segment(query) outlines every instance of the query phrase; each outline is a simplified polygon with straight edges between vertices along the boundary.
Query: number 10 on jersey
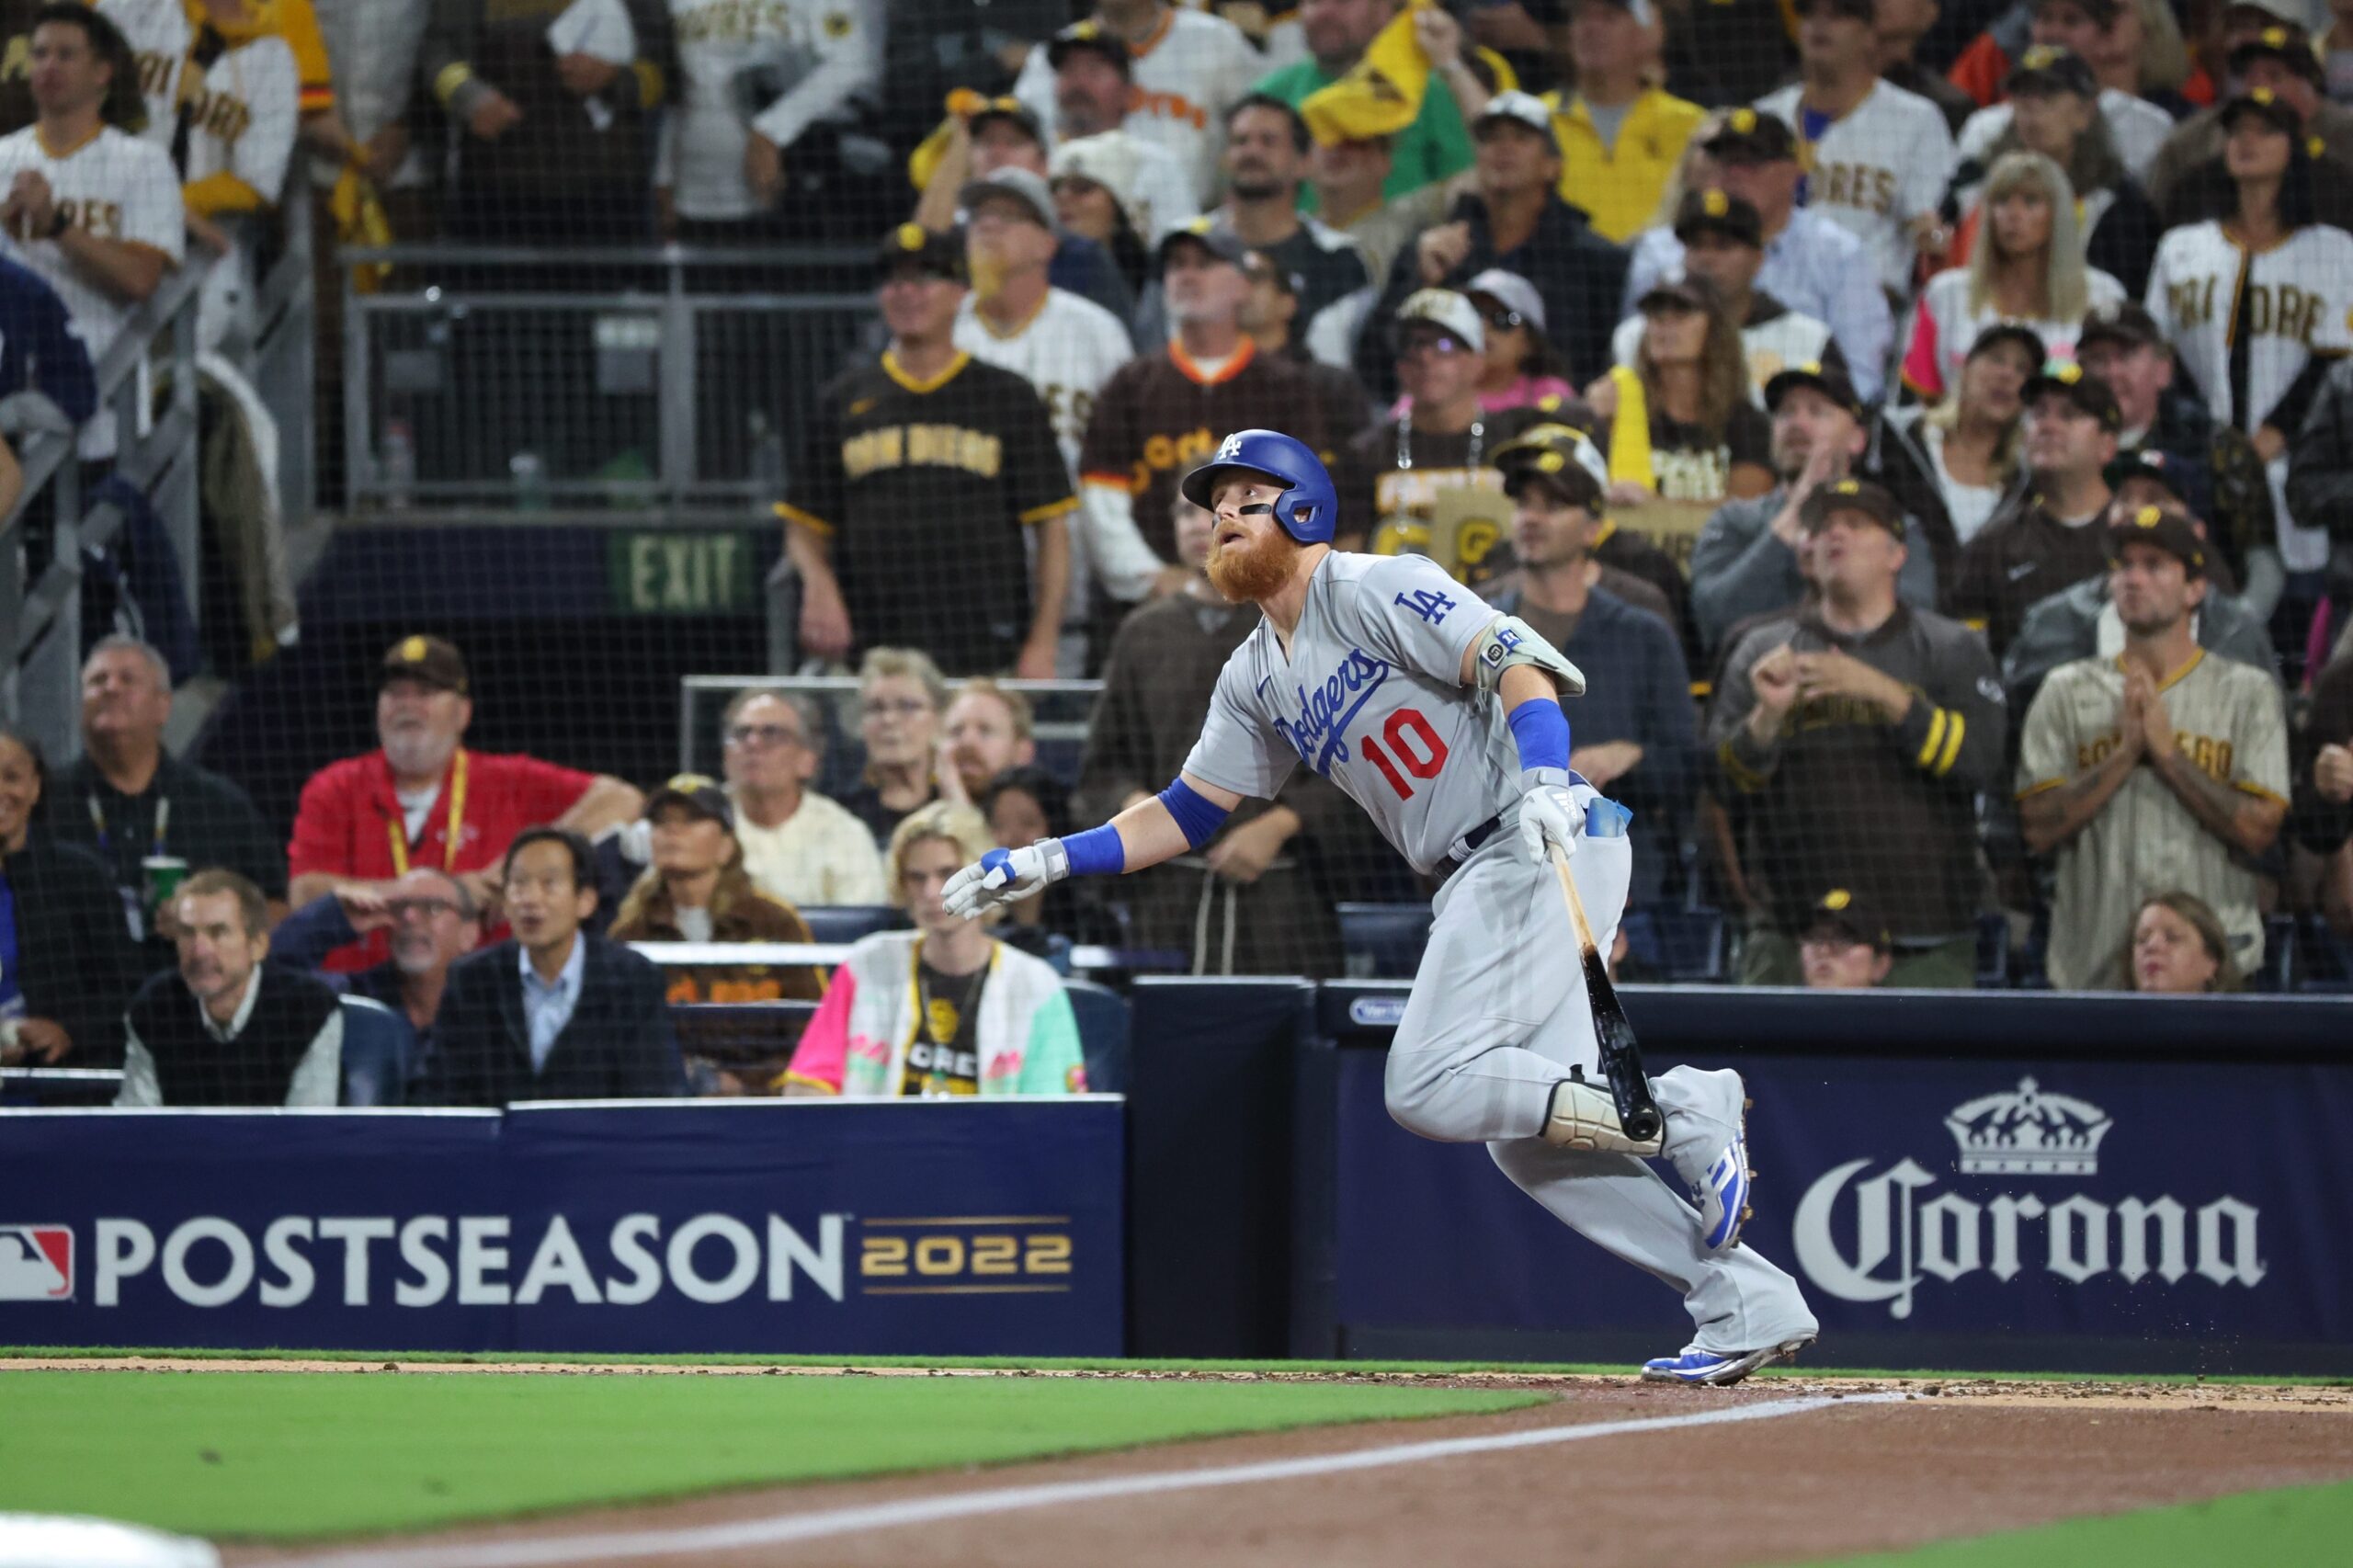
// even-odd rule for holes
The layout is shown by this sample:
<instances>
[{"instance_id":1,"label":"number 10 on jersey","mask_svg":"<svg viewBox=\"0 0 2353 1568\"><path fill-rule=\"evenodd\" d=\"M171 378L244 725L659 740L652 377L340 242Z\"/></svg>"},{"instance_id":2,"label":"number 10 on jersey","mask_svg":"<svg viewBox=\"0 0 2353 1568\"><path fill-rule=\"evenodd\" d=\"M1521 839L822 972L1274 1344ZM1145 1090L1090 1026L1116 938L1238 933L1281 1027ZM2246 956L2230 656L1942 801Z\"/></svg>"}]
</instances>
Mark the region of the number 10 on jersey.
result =
<instances>
[{"instance_id":1,"label":"number 10 on jersey","mask_svg":"<svg viewBox=\"0 0 2353 1568\"><path fill-rule=\"evenodd\" d=\"M1378 768L1400 800L1409 799L1415 791L1411 780L1427 780L1436 777L1447 760L1448 751L1442 737L1417 710L1402 709L1392 713L1384 726L1380 742L1369 734L1362 738L1359 750L1363 757Z\"/></svg>"}]
</instances>

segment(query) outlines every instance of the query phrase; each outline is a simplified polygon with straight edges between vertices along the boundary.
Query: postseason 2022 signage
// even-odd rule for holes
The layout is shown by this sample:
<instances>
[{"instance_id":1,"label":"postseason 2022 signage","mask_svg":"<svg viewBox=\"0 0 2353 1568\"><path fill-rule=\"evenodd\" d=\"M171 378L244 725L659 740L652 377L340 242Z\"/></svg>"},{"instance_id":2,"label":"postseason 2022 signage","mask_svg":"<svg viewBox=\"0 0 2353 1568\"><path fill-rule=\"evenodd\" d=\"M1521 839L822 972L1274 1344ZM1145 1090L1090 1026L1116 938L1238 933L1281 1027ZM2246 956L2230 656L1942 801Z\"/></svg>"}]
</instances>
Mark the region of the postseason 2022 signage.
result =
<instances>
[{"instance_id":1,"label":"postseason 2022 signage","mask_svg":"<svg viewBox=\"0 0 2353 1568\"><path fill-rule=\"evenodd\" d=\"M2023 1367L2279 1372L2353 1369L2353 1069L2307 1064L1742 1056L1737 1064L1756 1100L1748 1126L1759 1210L1746 1238L1799 1278L1824 1329L1818 1357L1828 1365ZM1333 1336L1357 1354L1515 1354L1534 1359L1654 1341L1650 1354L1673 1353L1689 1332L1677 1293L1569 1232L1502 1177L1481 1147L1427 1144L1397 1130L1381 1107L1382 1052L1358 1048L1340 1052Z\"/></svg>"},{"instance_id":2,"label":"postseason 2022 signage","mask_svg":"<svg viewBox=\"0 0 2353 1568\"><path fill-rule=\"evenodd\" d=\"M22 1111L0 1112L0 1343L465 1350L1097 1355L1121 1351L1122 1116L1116 1096L995 1102L737 1102L519 1108L508 1112L214 1113Z\"/></svg>"}]
</instances>

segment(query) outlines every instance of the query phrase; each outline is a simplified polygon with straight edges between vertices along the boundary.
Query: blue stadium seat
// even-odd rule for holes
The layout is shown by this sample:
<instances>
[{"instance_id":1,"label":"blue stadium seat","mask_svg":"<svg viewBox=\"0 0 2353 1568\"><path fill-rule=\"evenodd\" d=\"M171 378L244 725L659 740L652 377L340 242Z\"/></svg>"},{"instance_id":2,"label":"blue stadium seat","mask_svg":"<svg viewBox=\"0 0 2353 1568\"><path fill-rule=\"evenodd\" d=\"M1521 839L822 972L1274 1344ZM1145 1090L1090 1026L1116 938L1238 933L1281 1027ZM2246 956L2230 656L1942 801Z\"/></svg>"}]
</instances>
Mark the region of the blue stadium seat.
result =
<instances>
[{"instance_id":1,"label":"blue stadium seat","mask_svg":"<svg viewBox=\"0 0 2353 1568\"><path fill-rule=\"evenodd\" d=\"M1981 913L1978 921L1975 987L1979 989L2007 989L2010 983L2010 966L2009 928L2006 915L1998 911Z\"/></svg>"},{"instance_id":2,"label":"blue stadium seat","mask_svg":"<svg viewBox=\"0 0 2353 1568\"><path fill-rule=\"evenodd\" d=\"M1373 903L1343 902L1336 905L1349 979L1411 978L1419 965L1431 921L1430 909L1423 903Z\"/></svg>"},{"instance_id":3,"label":"blue stadium seat","mask_svg":"<svg viewBox=\"0 0 2353 1568\"><path fill-rule=\"evenodd\" d=\"M1721 910L1704 906L1693 908L1661 905L1628 911L1621 922L1631 957L1665 981L1676 983L1722 983L1727 977L1725 921Z\"/></svg>"},{"instance_id":4,"label":"blue stadium seat","mask_svg":"<svg viewBox=\"0 0 2353 1568\"><path fill-rule=\"evenodd\" d=\"M344 1027L342 1049L343 1104L355 1107L388 1107L404 1105L415 1044L414 1030L407 1018L371 998L345 994L339 1000Z\"/></svg>"},{"instance_id":5,"label":"blue stadium seat","mask_svg":"<svg viewBox=\"0 0 2353 1568\"><path fill-rule=\"evenodd\" d=\"M2299 970L2297 925L2294 916L2276 914L2266 917L2264 925L2265 952L2256 972L2248 977L2248 989L2259 993L2281 993L2294 990Z\"/></svg>"},{"instance_id":6,"label":"blue stadium seat","mask_svg":"<svg viewBox=\"0 0 2353 1568\"><path fill-rule=\"evenodd\" d=\"M1066 980L1064 989L1075 1014L1090 1091L1107 1093L1126 1093L1130 1043L1130 1006L1126 999L1108 987L1085 980Z\"/></svg>"},{"instance_id":7,"label":"blue stadium seat","mask_svg":"<svg viewBox=\"0 0 2353 1568\"><path fill-rule=\"evenodd\" d=\"M803 906L798 911L810 927L813 941L819 943L849 943L880 931L903 928L909 924L904 910L888 906Z\"/></svg>"}]
</instances>

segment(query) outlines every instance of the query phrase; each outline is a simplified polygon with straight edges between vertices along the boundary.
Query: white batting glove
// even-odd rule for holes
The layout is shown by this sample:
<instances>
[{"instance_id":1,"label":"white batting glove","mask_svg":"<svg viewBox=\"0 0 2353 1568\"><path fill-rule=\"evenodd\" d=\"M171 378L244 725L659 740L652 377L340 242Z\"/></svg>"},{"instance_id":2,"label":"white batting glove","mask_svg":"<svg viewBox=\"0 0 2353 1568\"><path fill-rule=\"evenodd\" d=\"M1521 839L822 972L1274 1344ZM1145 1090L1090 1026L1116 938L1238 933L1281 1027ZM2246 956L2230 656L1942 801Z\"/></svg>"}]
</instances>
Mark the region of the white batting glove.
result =
<instances>
[{"instance_id":1,"label":"white batting glove","mask_svg":"<svg viewBox=\"0 0 2353 1568\"><path fill-rule=\"evenodd\" d=\"M1574 856L1585 819L1584 808L1571 793L1570 777L1564 770L1547 767L1523 771L1526 787L1519 807L1518 828L1529 858L1541 864L1549 859L1548 845L1557 845L1564 856Z\"/></svg>"},{"instance_id":2,"label":"white batting glove","mask_svg":"<svg viewBox=\"0 0 2353 1568\"><path fill-rule=\"evenodd\" d=\"M942 898L949 913L961 918L974 918L989 910L1008 905L1036 894L1069 875L1068 857L1059 838L1044 838L1027 847L989 850L980 860L959 870L943 888Z\"/></svg>"}]
</instances>

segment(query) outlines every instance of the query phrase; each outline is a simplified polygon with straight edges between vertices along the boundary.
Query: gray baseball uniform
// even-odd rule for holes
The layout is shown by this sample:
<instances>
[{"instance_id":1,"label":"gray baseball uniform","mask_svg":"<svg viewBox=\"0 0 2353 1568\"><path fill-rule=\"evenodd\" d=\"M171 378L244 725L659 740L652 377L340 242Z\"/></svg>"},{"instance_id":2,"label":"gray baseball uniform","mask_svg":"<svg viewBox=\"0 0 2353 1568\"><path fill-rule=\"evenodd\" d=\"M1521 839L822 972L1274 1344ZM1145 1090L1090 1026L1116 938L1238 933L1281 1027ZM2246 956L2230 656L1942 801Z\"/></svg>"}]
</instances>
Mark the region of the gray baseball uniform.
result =
<instances>
[{"instance_id":1,"label":"gray baseball uniform","mask_svg":"<svg viewBox=\"0 0 2353 1568\"><path fill-rule=\"evenodd\" d=\"M1613 1254L1679 1287L1698 1327L1690 1348L1726 1355L1813 1335L1816 1327L1794 1279L1745 1244L1712 1256L1704 1250L1697 1213L1649 1165L1629 1155L1570 1153L1540 1139L1554 1086L1576 1065L1598 1077L1598 1046L1569 917L1550 866L1529 858L1517 832L1520 760L1500 700L1461 680L1465 657L1499 614L1427 559L1334 552L1316 570L1289 653L1264 621L1228 660L1186 774L1247 796L1267 798L1302 761L1364 806L1389 842L1422 872L1444 870L1483 824L1501 822L1440 889L1427 947L1388 1059L1387 1107L1404 1128L1434 1141L1485 1142L1504 1173L1564 1222ZM1630 883L1631 848L1623 835L1582 837L1570 869L1602 951L1610 949ZM1680 1139L1722 1141L1722 1125L1705 1123L1697 1108L1708 1102L1688 1067L1652 1079L1673 1155ZM1594 818L1599 796L1578 779L1572 793Z\"/></svg>"}]
</instances>

